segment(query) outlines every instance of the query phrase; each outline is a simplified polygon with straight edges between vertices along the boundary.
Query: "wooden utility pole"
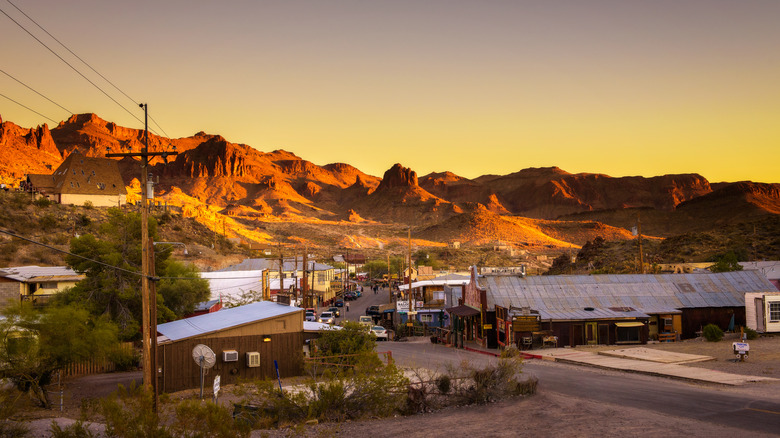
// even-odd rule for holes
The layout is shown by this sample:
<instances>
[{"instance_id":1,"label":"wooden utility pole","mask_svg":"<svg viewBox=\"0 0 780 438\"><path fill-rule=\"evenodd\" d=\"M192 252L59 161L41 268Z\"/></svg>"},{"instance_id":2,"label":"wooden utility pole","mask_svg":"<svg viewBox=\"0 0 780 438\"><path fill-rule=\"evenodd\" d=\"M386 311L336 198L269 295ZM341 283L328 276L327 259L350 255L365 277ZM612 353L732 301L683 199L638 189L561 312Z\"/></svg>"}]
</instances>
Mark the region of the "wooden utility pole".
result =
<instances>
[{"instance_id":1,"label":"wooden utility pole","mask_svg":"<svg viewBox=\"0 0 780 438\"><path fill-rule=\"evenodd\" d=\"M141 287L142 311L142 342L143 364L143 384L145 389L154 392L156 401L157 388L156 369L157 369L156 356L157 337L156 328L156 289L152 286L151 291L154 295L150 294L150 281L154 279L154 265L153 242L150 242L148 228L148 187L149 157L160 156L167 162L167 156L174 156L178 154L175 150L171 152L148 152L148 104L140 104L139 106L144 109L145 119L143 146L140 153L109 153L105 157L141 157L141 245L142 249L141 262L142 266ZM157 403L153 405L156 412Z\"/></svg>"},{"instance_id":2,"label":"wooden utility pole","mask_svg":"<svg viewBox=\"0 0 780 438\"><path fill-rule=\"evenodd\" d=\"M393 296L394 296L391 285L391 279L390 258L390 253L388 249L387 254L387 283L389 294L389 303L393 303Z\"/></svg>"},{"instance_id":3,"label":"wooden utility pole","mask_svg":"<svg viewBox=\"0 0 780 438\"><path fill-rule=\"evenodd\" d=\"M637 227L638 233L639 253L640 273L643 274L645 273L643 257L642 236L641 225L641 221L639 211L637 214Z\"/></svg>"},{"instance_id":4,"label":"wooden utility pole","mask_svg":"<svg viewBox=\"0 0 780 438\"><path fill-rule=\"evenodd\" d=\"M409 312L415 312L416 310L414 297L411 286L412 264L411 241L411 227L409 227L408 232L408 268L407 285L407 289L409 296ZM407 319L407 323L412 323L411 318ZM411 313L407 313L411 316L415 315Z\"/></svg>"},{"instance_id":5,"label":"wooden utility pole","mask_svg":"<svg viewBox=\"0 0 780 438\"><path fill-rule=\"evenodd\" d=\"M303 257L303 276L302 293L305 300L310 297L310 293L308 285L308 272L307 265L308 261L307 256L308 248L305 246ZM314 308L314 305L310 306Z\"/></svg>"},{"instance_id":6,"label":"wooden utility pole","mask_svg":"<svg viewBox=\"0 0 780 438\"><path fill-rule=\"evenodd\" d=\"M283 273L283 256L281 246L281 242L279 245L279 289L278 294L280 297L284 290L283 285L284 274Z\"/></svg>"}]
</instances>

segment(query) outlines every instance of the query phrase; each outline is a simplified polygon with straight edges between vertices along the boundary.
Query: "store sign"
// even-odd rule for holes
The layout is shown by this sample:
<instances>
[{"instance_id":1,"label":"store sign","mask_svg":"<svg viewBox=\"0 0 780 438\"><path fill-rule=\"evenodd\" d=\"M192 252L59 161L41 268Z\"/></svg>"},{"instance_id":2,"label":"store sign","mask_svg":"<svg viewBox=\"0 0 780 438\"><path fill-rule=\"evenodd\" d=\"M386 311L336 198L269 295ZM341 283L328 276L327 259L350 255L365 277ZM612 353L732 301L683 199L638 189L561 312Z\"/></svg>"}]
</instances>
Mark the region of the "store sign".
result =
<instances>
[{"instance_id":1,"label":"store sign","mask_svg":"<svg viewBox=\"0 0 780 438\"><path fill-rule=\"evenodd\" d=\"M396 303L396 310L399 312L408 312L409 310L409 301L407 300L398 300Z\"/></svg>"}]
</instances>

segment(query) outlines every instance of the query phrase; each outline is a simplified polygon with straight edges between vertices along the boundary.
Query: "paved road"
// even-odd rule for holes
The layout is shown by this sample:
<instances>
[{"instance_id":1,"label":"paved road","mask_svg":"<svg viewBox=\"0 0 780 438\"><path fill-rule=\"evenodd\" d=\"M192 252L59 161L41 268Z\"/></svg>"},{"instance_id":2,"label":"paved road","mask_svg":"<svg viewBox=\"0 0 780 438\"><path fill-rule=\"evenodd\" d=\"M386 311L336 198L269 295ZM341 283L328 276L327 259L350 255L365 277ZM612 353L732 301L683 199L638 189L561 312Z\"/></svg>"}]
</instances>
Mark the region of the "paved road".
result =
<instances>
[{"instance_id":1,"label":"paved road","mask_svg":"<svg viewBox=\"0 0 780 438\"><path fill-rule=\"evenodd\" d=\"M350 310L347 312L345 307L341 309L341 316L336 320L339 322L344 320L357 321L359 316L363 316L367 307L371 305L376 305L389 303L389 293L387 288L380 288L376 295L367 287L365 287L363 295L355 300L348 302L350 306ZM326 310L324 307L317 310L319 311Z\"/></svg>"},{"instance_id":2,"label":"paved road","mask_svg":"<svg viewBox=\"0 0 780 438\"><path fill-rule=\"evenodd\" d=\"M768 391L758 391L754 394L744 390L736 390L712 385L697 385L661 378L611 372L599 372L591 369L532 360L527 360L523 371L539 378L539 391L548 391L594 401L607 403L733 427L738 427L745 430L776 434L780 433L780 384L772 384L778 389L771 398L765 395ZM491 356L425 343L389 342L378 346L377 350L393 352L393 357L400 365L437 369L443 369L447 364L456 365L466 360L478 365L498 360Z\"/></svg>"}]
</instances>

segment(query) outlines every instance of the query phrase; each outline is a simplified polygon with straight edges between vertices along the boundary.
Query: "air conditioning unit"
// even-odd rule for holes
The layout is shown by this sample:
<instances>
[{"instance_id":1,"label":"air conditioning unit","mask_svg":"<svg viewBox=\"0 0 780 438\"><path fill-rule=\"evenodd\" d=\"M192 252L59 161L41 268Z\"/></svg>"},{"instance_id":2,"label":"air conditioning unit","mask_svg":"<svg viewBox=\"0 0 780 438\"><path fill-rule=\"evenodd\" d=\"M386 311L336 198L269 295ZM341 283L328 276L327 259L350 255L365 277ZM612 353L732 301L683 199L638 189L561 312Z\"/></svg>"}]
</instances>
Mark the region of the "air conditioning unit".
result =
<instances>
[{"instance_id":1,"label":"air conditioning unit","mask_svg":"<svg viewBox=\"0 0 780 438\"><path fill-rule=\"evenodd\" d=\"M234 350L224 350L223 353L223 362L237 362L239 358L239 354L238 351Z\"/></svg>"},{"instance_id":2,"label":"air conditioning unit","mask_svg":"<svg viewBox=\"0 0 780 438\"><path fill-rule=\"evenodd\" d=\"M259 367L260 365L260 356L259 352L247 352L246 355L247 367Z\"/></svg>"}]
</instances>

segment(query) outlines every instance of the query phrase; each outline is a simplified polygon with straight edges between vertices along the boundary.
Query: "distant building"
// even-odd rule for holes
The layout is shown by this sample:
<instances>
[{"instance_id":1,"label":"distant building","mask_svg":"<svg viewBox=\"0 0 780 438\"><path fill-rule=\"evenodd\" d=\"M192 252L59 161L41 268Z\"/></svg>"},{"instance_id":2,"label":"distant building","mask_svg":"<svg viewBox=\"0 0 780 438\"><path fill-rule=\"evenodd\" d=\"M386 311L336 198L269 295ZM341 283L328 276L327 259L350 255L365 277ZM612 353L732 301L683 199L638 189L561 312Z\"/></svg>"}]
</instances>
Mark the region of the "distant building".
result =
<instances>
[{"instance_id":1,"label":"distant building","mask_svg":"<svg viewBox=\"0 0 780 438\"><path fill-rule=\"evenodd\" d=\"M39 174L28 174L26 180L21 185L23 189L47 198L51 201L63 204L82 205L88 201L93 205L103 207L120 206L126 203L127 192L116 161L110 159L89 157L73 152L51 175Z\"/></svg>"},{"instance_id":2,"label":"distant building","mask_svg":"<svg viewBox=\"0 0 780 438\"><path fill-rule=\"evenodd\" d=\"M86 277L65 266L53 267L25 266L23 267L13 267L0 269L0 309L8 306L10 302L28 301L38 305L46 304L51 296L73 286Z\"/></svg>"}]
</instances>

